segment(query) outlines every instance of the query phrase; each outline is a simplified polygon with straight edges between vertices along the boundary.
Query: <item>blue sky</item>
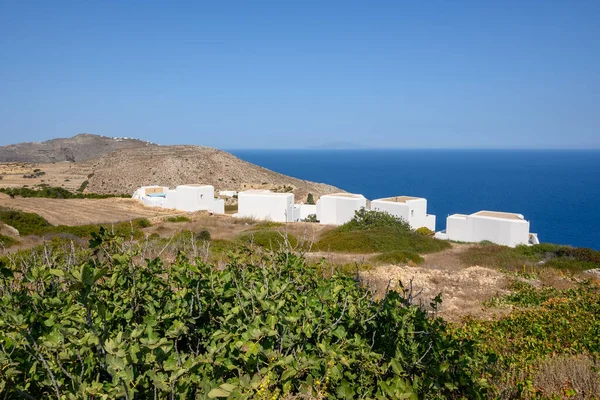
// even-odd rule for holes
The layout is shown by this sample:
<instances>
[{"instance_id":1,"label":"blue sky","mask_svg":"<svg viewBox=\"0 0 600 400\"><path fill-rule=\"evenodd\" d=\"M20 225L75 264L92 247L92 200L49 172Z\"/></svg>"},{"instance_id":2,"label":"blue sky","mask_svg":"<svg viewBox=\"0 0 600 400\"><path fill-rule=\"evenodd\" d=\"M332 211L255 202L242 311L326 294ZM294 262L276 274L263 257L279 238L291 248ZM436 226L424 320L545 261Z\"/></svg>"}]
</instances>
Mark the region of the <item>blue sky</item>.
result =
<instances>
[{"instance_id":1,"label":"blue sky","mask_svg":"<svg viewBox=\"0 0 600 400\"><path fill-rule=\"evenodd\" d=\"M0 0L0 144L73 136L83 132L140 138L164 144L197 144L223 148L309 148L344 144L355 147L444 148L600 148L600 1L569 0L435 1L204 2L200 1L30 1Z\"/></svg>"}]
</instances>

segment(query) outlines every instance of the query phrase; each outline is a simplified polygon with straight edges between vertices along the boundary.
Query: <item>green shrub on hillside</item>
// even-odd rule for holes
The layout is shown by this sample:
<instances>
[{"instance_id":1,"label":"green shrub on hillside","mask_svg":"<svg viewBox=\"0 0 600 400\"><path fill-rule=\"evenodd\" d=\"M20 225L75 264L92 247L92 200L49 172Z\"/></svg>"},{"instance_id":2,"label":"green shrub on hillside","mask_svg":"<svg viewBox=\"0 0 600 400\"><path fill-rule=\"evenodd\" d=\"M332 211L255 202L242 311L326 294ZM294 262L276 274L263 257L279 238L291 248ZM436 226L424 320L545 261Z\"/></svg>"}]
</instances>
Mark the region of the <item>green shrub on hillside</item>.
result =
<instances>
[{"instance_id":1,"label":"green shrub on hillside","mask_svg":"<svg viewBox=\"0 0 600 400\"><path fill-rule=\"evenodd\" d=\"M7 248L8 248L14 245L19 244L19 241L9 236L4 235L0 234L0 249L4 247Z\"/></svg>"},{"instance_id":2,"label":"green shrub on hillside","mask_svg":"<svg viewBox=\"0 0 600 400\"><path fill-rule=\"evenodd\" d=\"M400 233L408 233L412 231L409 224L401 218L392 215L386 212L366 210L364 207L359 210L355 211L355 215L350 221L338 227L337 230L343 232L361 230L368 230L376 228L387 228L392 229Z\"/></svg>"},{"instance_id":3,"label":"green shrub on hillside","mask_svg":"<svg viewBox=\"0 0 600 400\"><path fill-rule=\"evenodd\" d=\"M17 229L22 236L33 235L38 235L38 236L64 233L73 235L79 237L90 237L92 232L96 231L102 226L106 228L128 237L132 235L137 239L143 236L140 230L138 229L151 226L149 219L141 218L135 219L130 222L123 222L108 224L99 224L68 226L64 225L54 226L42 217L37 214L3 208L0 208L0 221Z\"/></svg>"},{"instance_id":4,"label":"green shrub on hillside","mask_svg":"<svg viewBox=\"0 0 600 400\"><path fill-rule=\"evenodd\" d=\"M41 234L47 230L53 226L50 223L42 217L34 213L29 213L17 210L13 210L5 208L0 208L0 221L17 229L22 236L34 234Z\"/></svg>"},{"instance_id":5,"label":"green shrub on hillside","mask_svg":"<svg viewBox=\"0 0 600 400\"><path fill-rule=\"evenodd\" d=\"M400 251L391 251L373 257L373 260L381 263L398 264L406 264L410 263L415 264L420 264L424 262L424 259L418 254L414 252Z\"/></svg>"},{"instance_id":6,"label":"green shrub on hillside","mask_svg":"<svg viewBox=\"0 0 600 400\"><path fill-rule=\"evenodd\" d=\"M526 266L537 268L551 267L573 272L596 268L600 265L600 251L584 248L576 248L553 244L543 243L531 246L521 245L514 248L492 244L473 246L460 254L462 261L471 265L480 265L512 270L519 270Z\"/></svg>"},{"instance_id":7,"label":"green shrub on hillside","mask_svg":"<svg viewBox=\"0 0 600 400\"><path fill-rule=\"evenodd\" d=\"M89 260L76 266L64 262L45 264L40 257L36 263L15 263L1 266L0 285L5 292L0 299L0 367L2 371L1 390L11 397L46 398L179 398L184 399L226 397L231 399L276 398L299 395L320 398L483 398L486 384L475 375L483 359L469 339L458 339L445 322L413 304L400 293L391 292L378 302L352 278L339 276L323 279L299 257L286 252L260 257L257 264L251 262L252 256L239 255L232 264L221 270L200 262L192 263L181 256L167 267L158 258L137 266L134 254L119 253L123 240L103 230L94 236Z\"/></svg>"},{"instance_id":8,"label":"green shrub on hillside","mask_svg":"<svg viewBox=\"0 0 600 400\"><path fill-rule=\"evenodd\" d=\"M354 218L349 222L323 234L317 243L313 246L314 250L359 253L366 253L402 251L416 253L428 253L440 251L452 247L447 241L442 241L413 232L409 225L403 220L384 212L361 210L357 211Z\"/></svg>"},{"instance_id":9,"label":"green shrub on hillside","mask_svg":"<svg viewBox=\"0 0 600 400\"><path fill-rule=\"evenodd\" d=\"M105 194L85 193L73 193L61 187L51 187L46 185L42 186L38 189L32 189L27 187L15 188L0 188L0 192L11 195L29 198L31 197L38 198L72 199L76 199L89 198L98 199L118 197L128 198L132 196L124 194L118 195Z\"/></svg>"},{"instance_id":10,"label":"green shrub on hillside","mask_svg":"<svg viewBox=\"0 0 600 400\"><path fill-rule=\"evenodd\" d=\"M495 320L487 321L469 319L457 332L462 338L477 338L480 351L493 355L492 360L497 360L487 366L488 372L493 378L494 398L554 398L534 387L532 383L532 378L539 364L549 356L585 354L596 358L600 356L600 343L598 336L600 329L600 293L597 287L584 283L574 289L562 290L551 288L537 289L525 283L518 283L512 286L513 293L500 297L489 303L493 305L508 304L520 307L506 316ZM569 390L569 382L567 381L564 388Z\"/></svg>"},{"instance_id":11,"label":"green shrub on hillside","mask_svg":"<svg viewBox=\"0 0 600 400\"><path fill-rule=\"evenodd\" d=\"M189 222L191 221L190 218L189 218L185 216L182 215L178 216L169 217L165 220L168 222L178 223L181 222Z\"/></svg>"}]
</instances>

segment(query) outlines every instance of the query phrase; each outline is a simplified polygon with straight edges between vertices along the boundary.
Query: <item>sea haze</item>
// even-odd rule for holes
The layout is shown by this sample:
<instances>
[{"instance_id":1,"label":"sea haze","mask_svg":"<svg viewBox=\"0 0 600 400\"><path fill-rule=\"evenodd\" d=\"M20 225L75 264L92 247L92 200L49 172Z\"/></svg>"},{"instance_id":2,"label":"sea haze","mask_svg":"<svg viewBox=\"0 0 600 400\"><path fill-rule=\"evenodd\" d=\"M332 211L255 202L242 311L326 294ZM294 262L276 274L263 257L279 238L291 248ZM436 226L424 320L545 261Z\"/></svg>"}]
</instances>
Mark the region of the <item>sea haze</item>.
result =
<instances>
[{"instance_id":1,"label":"sea haze","mask_svg":"<svg viewBox=\"0 0 600 400\"><path fill-rule=\"evenodd\" d=\"M401 195L421 196L428 199L428 212L437 216L437 230L444 229L447 215L455 213L471 213L480 210L494 210L521 213L531 224L531 232L537 232L543 242L548 242L600 249L600 150L573 150L228 150L240 158L278 172L299 178L334 185L350 192L360 193L369 199Z\"/></svg>"}]
</instances>

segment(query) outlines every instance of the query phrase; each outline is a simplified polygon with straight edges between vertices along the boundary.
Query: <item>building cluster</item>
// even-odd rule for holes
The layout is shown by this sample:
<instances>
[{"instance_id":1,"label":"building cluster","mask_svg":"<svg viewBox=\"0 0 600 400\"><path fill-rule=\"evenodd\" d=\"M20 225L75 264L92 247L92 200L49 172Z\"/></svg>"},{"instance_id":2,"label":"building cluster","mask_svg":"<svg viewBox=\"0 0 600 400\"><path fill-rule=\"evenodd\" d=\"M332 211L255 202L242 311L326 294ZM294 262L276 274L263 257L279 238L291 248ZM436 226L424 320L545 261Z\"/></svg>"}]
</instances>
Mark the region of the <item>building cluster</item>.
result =
<instances>
[{"instance_id":1,"label":"building cluster","mask_svg":"<svg viewBox=\"0 0 600 400\"><path fill-rule=\"evenodd\" d=\"M322 224L333 225L341 225L351 220L357 211L363 208L385 212L403 219L414 229L424 227L435 232L436 222L436 215L427 214L427 199L409 196L390 197L372 200L368 206L366 198L362 194L340 193L324 195L319 198L316 204L295 204L294 193L278 193L267 190L254 189L240 192L222 191L218 194L222 197L237 197L238 211L232 216L238 218L249 218L279 222L299 222L311 217ZM435 233L435 238L463 242L476 242L487 241L513 247L520 244L534 244L539 243L537 235L529 232L529 223L521 214L487 211L480 211L471 215L457 214L448 216L445 230ZM166 208L190 212L199 211L208 211L215 214L224 214L224 199L215 197L214 187L210 185L181 185L173 189L160 186L148 186L139 188L132 197L141 200L146 206Z\"/></svg>"}]
</instances>

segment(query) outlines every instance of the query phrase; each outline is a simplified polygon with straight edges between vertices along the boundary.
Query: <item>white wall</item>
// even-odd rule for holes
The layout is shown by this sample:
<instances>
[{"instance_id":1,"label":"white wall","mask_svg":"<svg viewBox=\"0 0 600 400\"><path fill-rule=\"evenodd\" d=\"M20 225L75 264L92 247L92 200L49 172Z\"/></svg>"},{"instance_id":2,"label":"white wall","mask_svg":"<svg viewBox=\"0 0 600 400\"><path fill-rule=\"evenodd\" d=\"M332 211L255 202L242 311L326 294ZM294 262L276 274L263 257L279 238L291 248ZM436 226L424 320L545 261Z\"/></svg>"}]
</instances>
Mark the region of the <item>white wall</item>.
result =
<instances>
[{"instance_id":1,"label":"white wall","mask_svg":"<svg viewBox=\"0 0 600 400\"><path fill-rule=\"evenodd\" d=\"M427 214L426 217L426 222L425 227L432 231L433 232L435 232L436 228L436 216L431 214Z\"/></svg>"},{"instance_id":2,"label":"white wall","mask_svg":"<svg viewBox=\"0 0 600 400\"><path fill-rule=\"evenodd\" d=\"M306 219L309 215L313 214L317 215L317 207L316 205L302 204L298 206L300 206L300 211L299 220L303 220Z\"/></svg>"},{"instance_id":3,"label":"white wall","mask_svg":"<svg viewBox=\"0 0 600 400\"><path fill-rule=\"evenodd\" d=\"M357 195L357 197L350 197L342 195L323 195L317 202L317 218L321 224L341 225L351 220L354 216L356 211L366 207L366 199L361 195Z\"/></svg>"},{"instance_id":4,"label":"white wall","mask_svg":"<svg viewBox=\"0 0 600 400\"><path fill-rule=\"evenodd\" d=\"M214 202L214 187L210 185L180 185L176 187L177 195L177 209L179 210L191 212L203 210L212 211Z\"/></svg>"},{"instance_id":5,"label":"white wall","mask_svg":"<svg viewBox=\"0 0 600 400\"><path fill-rule=\"evenodd\" d=\"M473 237L472 220L466 215L456 214L448 217L447 220L446 234L448 235L448 240L467 242L473 242Z\"/></svg>"},{"instance_id":6,"label":"white wall","mask_svg":"<svg viewBox=\"0 0 600 400\"><path fill-rule=\"evenodd\" d=\"M211 211L215 214L224 214L225 212L225 201L222 199L213 199L213 202Z\"/></svg>"},{"instance_id":7,"label":"white wall","mask_svg":"<svg viewBox=\"0 0 600 400\"><path fill-rule=\"evenodd\" d=\"M260 220L268 220L278 222L293 222L294 218L294 195L291 193L275 193L268 191L252 190L238 193L238 212L236 216L254 218Z\"/></svg>"},{"instance_id":8,"label":"white wall","mask_svg":"<svg viewBox=\"0 0 600 400\"><path fill-rule=\"evenodd\" d=\"M447 224L446 233L449 240L468 242L480 242L485 240L498 244L513 247L520 244L528 244L529 240L529 222L525 220L510 219L476 215L476 213L468 216L462 215L452 215L447 218Z\"/></svg>"}]
</instances>

